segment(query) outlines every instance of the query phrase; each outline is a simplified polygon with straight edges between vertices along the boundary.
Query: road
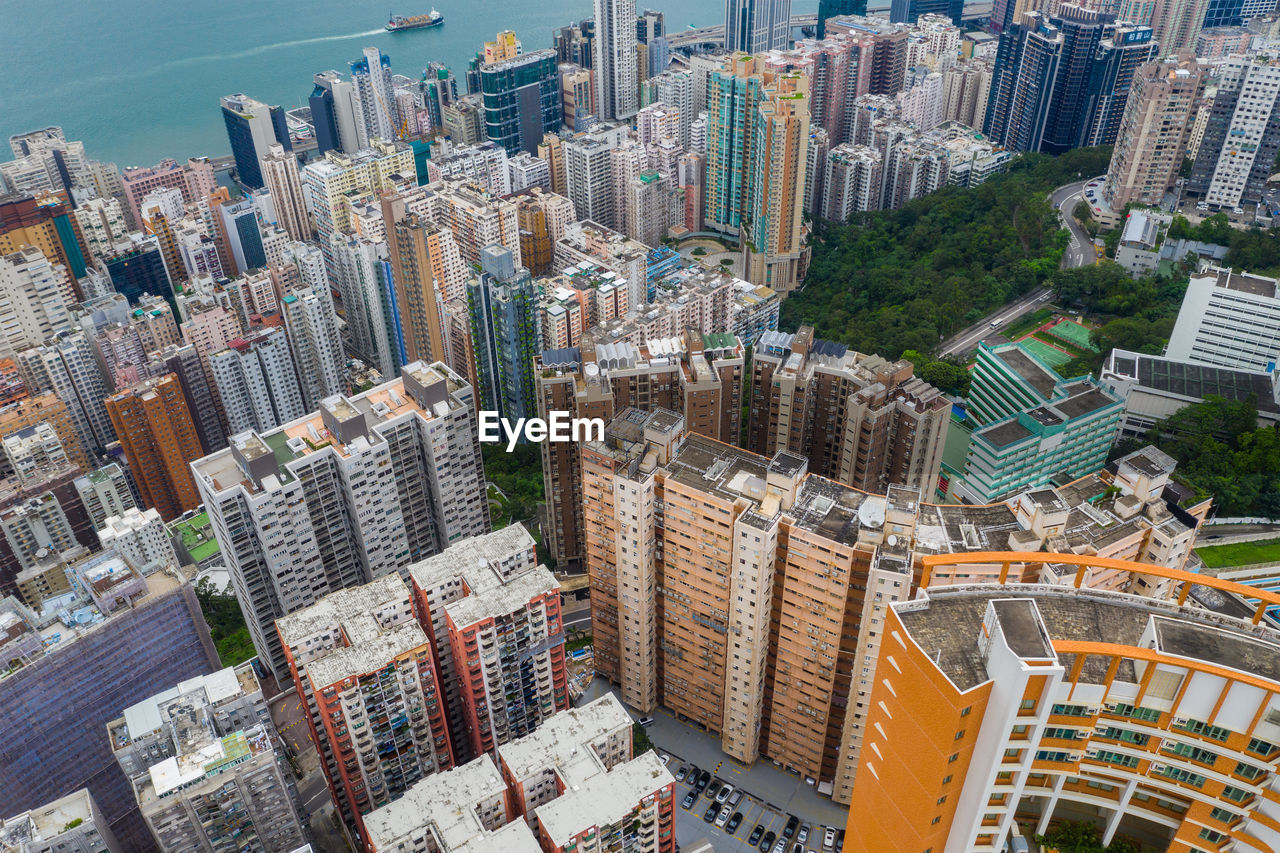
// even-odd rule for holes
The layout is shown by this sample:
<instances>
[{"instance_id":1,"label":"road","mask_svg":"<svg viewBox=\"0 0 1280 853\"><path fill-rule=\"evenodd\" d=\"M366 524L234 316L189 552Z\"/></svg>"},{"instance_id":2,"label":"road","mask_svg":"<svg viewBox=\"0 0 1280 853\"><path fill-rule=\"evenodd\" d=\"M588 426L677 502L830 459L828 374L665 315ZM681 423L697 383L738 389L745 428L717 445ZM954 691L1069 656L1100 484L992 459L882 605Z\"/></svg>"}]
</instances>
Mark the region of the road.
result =
<instances>
[{"instance_id":1,"label":"road","mask_svg":"<svg viewBox=\"0 0 1280 853\"><path fill-rule=\"evenodd\" d=\"M1060 218L1071 233L1072 239L1063 256L1062 268L1070 268L1088 265L1096 262L1096 253L1092 240L1082 226L1077 222L1072 214L1072 210L1081 197L1081 192L1088 181L1082 181L1056 189L1051 198L1052 206L1059 211Z\"/></svg>"},{"instance_id":2,"label":"road","mask_svg":"<svg viewBox=\"0 0 1280 853\"><path fill-rule=\"evenodd\" d=\"M1048 288L1039 288L1000 308L942 343L938 351L940 357L952 356L963 358L983 340L1000 335L1000 330L1019 318L1048 302L1053 294ZM1050 197L1053 207L1058 210L1063 224L1071 232L1071 242L1064 252L1062 266L1069 268L1095 263L1096 255L1092 241L1087 233L1075 220L1071 212L1087 180L1057 188Z\"/></svg>"}]
</instances>

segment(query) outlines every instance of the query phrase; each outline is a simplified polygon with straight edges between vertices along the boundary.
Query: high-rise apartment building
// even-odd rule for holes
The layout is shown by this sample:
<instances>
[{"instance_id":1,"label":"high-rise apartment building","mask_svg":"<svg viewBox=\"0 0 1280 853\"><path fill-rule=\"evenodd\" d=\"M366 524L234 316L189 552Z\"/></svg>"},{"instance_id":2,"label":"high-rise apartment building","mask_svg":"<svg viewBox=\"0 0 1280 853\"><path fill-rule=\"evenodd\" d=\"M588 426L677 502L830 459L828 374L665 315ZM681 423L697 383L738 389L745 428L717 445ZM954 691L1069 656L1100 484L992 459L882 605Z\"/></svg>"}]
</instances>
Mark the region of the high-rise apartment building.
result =
<instances>
[{"instance_id":1,"label":"high-rise apartment building","mask_svg":"<svg viewBox=\"0 0 1280 853\"><path fill-rule=\"evenodd\" d=\"M517 40L515 51L489 57L488 51L477 69L485 113L485 132L489 140L503 147L510 156L522 151L534 153L544 134L558 131L562 123L563 113L556 53L549 49L519 53Z\"/></svg>"},{"instance_id":2,"label":"high-rise apartment building","mask_svg":"<svg viewBox=\"0 0 1280 853\"><path fill-rule=\"evenodd\" d=\"M1188 194L1202 199L1215 207L1233 208L1243 203L1259 201L1280 150L1280 60L1256 55L1228 58L1219 69L1217 90L1186 189Z\"/></svg>"},{"instance_id":3,"label":"high-rise apartment building","mask_svg":"<svg viewBox=\"0 0 1280 853\"><path fill-rule=\"evenodd\" d=\"M591 65L595 80L595 102L598 118L607 121L627 121L638 111L638 98L636 12L635 0L594 0L594 16L595 28L592 43L593 57Z\"/></svg>"},{"instance_id":4,"label":"high-rise apartment building","mask_svg":"<svg viewBox=\"0 0 1280 853\"><path fill-rule=\"evenodd\" d=\"M263 177L260 163L263 158L269 156L271 145L278 144L286 151L292 151L292 141L289 134L283 110L280 106L270 106L241 94L221 97L221 108L240 182L246 187L255 189L263 187Z\"/></svg>"},{"instance_id":5,"label":"high-rise apartment building","mask_svg":"<svg viewBox=\"0 0 1280 853\"><path fill-rule=\"evenodd\" d=\"M0 313L0 355L11 358L17 351L42 344L54 332L70 326L71 320L67 307L77 300L64 267L54 265L33 245L0 258L0 293L5 301Z\"/></svg>"},{"instance_id":6,"label":"high-rise apartment building","mask_svg":"<svg viewBox=\"0 0 1280 853\"><path fill-rule=\"evenodd\" d=\"M517 266L512 253L502 245L492 244L481 249L480 274L469 283L467 297L471 320L471 332L478 380L477 397L480 408L497 412L512 423L532 416L536 410L536 391L534 375L534 360L542 346L540 292L527 269Z\"/></svg>"},{"instance_id":7,"label":"high-rise apartment building","mask_svg":"<svg viewBox=\"0 0 1280 853\"><path fill-rule=\"evenodd\" d=\"M303 182L320 244L327 260L331 257L331 244L335 234L351 230L350 212L352 196L357 193L371 199L384 190L393 188L396 179L417 181L417 177L412 148L405 143L376 140L354 154L339 153L333 150L326 152L324 159L307 164L302 171Z\"/></svg>"},{"instance_id":8,"label":"high-rise apartment building","mask_svg":"<svg viewBox=\"0 0 1280 853\"><path fill-rule=\"evenodd\" d=\"M1158 55L1160 46L1152 40L1150 27L1121 23L1106 28L1090 70L1090 77L1078 122L1083 146L1115 145L1127 103L1132 94L1138 70Z\"/></svg>"},{"instance_id":9,"label":"high-rise apartment building","mask_svg":"<svg viewBox=\"0 0 1280 853\"><path fill-rule=\"evenodd\" d=\"M227 348L209 357L209 367L214 375L214 384L227 424L227 435L235 435L249 429L264 432L305 415L308 410L303 398L297 370L289 353L289 337L282 327L260 329L228 343Z\"/></svg>"},{"instance_id":10,"label":"high-rise apartment building","mask_svg":"<svg viewBox=\"0 0 1280 853\"><path fill-rule=\"evenodd\" d=\"M335 70L314 74L314 88L308 102L311 109L317 144L317 154L322 156L330 150L350 154L354 154L369 143L367 137L363 137L364 125L355 96L353 84L345 79Z\"/></svg>"},{"instance_id":11,"label":"high-rise apartment building","mask_svg":"<svg viewBox=\"0 0 1280 853\"><path fill-rule=\"evenodd\" d=\"M707 80L708 143L706 173L705 216L707 227L737 235L743 220L749 216L751 197L751 178L754 167L755 127L757 109L762 99L765 80L761 62L751 56L735 55L719 69L709 74Z\"/></svg>"},{"instance_id":12,"label":"high-rise apartment building","mask_svg":"<svg viewBox=\"0 0 1280 853\"><path fill-rule=\"evenodd\" d=\"M0 849L14 853L124 853L89 791L82 789L45 804L0 821Z\"/></svg>"},{"instance_id":13,"label":"high-rise apartment building","mask_svg":"<svg viewBox=\"0 0 1280 853\"><path fill-rule=\"evenodd\" d=\"M114 462L78 477L74 480L74 487L95 529L101 529L108 518L123 515L126 511L136 508L136 503L125 472L118 463Z\"/></svg>"},{"instance_id":14,"label":"high-rise apartment building","mask_svg":"<svg viewBox=\"0 0 1280 853\"><path fill-rule=\"evenodd\" d=\"M386 243L353 236L334 241L332 252L336 262L335 272L344 310L344 318L355 351L385 377L394 377L405 357L396 330L398 320L393 315L395 303L391 269Z\"/></svg>"},{"instance_id":15,"label":"high-rise apartment building","mask_svg":"<svg viewBox=\"0 0 1280 853\"><path fill-rule=\"evenodd\" d=\"M1159 204L1173 184L1182 164L1194 114L1202 91L1203 79L1199 63L1189 52L1182 51L1175 58L1143 65L1135 75L1117 136L1102 195L1113 211L1123 211L1131 202L1145 207Z\"/></svg>"},{"instance_id":16,"label":"high-rise apartment building","mask_svg":"<svg viewBox=\"0 0 1280 853\"><path fill-rule=\"evenodd\" d=\"M120 714L121 705L131 705L183 681L219 670L218 657L192 585L162 571L143 577L116 556L102 553L74 567L80 592L68 606L87 615L80 624L48 623L11 598L0 599L0 654L6 660L23 659L24 665L0 677L0 731L7 746L0 764L0 782L8 812L35 809L66 793L87 788L100 809L104 822L126 851L149 851L157 848L140 814L132 787L116 763L105 726ZM110 591L132 589L118 600Z\"/></svg>"},{"instance_id":17,"label":"high-rise apartment building","mask_svg":"<svg viewBox=\"0 0 1280 853\"><path fill-rule=\"evenodd\" d=\"M87 274L85 255L87 251L75 237L71 208L54 197L45 197L38 202L29 195L12 193L0 196L0 256L10 255L31 246L36 247L50 263L62 265L71 277L80 278Z\"/></svg>"},{"instance_id":18,"label":"high-rise apartment building","mask_svg":"<svg viewBox=\"0 0 1280 853\"><path fill-rule=\"evenodd\" d=\"M277 143L270 146L266 155L260 162L265 187L270 193L277 221L294 241L309 241L313 235L296 156Z\"/></svg>"},{"instance_id":19,"label":"high-rise apartment building","mask_svg":"<svg viewBox=\"0 0 1280 853\"><path fill-rule=\"evenodd\" d=\"M206 453L212 453L226 446L226 432L222 422L222 413L205 371L199 353L193 345L167 347L157 354L162 366L154 368L175 375L182 388L201 445Z\"/></svg>"},{"instance_id":20,"label":"high-rise apartment building","mask_svg":"<svg viewBox=\"0 0 1280 853\"><path fill-rule=\"evenodd\" d=\"M891 484L901 484L927 492L937 479L950 415L950 404L936 388L915 377L910 362L889 362L879 356L858 354L841 345L813 338L812 327L802 326L795 335L766 331L753 349L749 424L745 447L767 457L784 450L807 457L810 471L855 488L882 492Z\"/></svg>"},{"instance_id":21,"label":"high-rise apartment building","mask_svg":"<svg viewBox=\"0 0 1280 853\"><path fill-rule=\"evenodd\" d=\"M1003 32L1000 37L983 130L1006 148L1019 152L1040 150L1045 127L1048 121L1060 63L1063 40L1062 32L1040 12L1029 12Z\"/></svg>"},{"instance_id":22,"label":"high-rise apartment building","mask_svg":"<svg viewBox=\"0 0 1280 853\"><path fill-rule=\"evenodd\" d=\"M650 339L644 346L628 342L597 343L589 333L573 346L544 351L535 364L539 417L547 418L552 411L568 411L572 417L610 419L628 408L648 410L660 408L682 414L686 429L732 445L738 442L742 403L745 351L741 340L728 334L700 334L691 329L678 339ZM578 443L543 443L541 449L547 512L547 544L558 567L581 566L585 558L585 539L581 449Z\"/></svg>"},{"instance_id":23,"label":"high-rise apartment building","mask_svg":"<svg viewBox=\"0 0 1280 853\"><path fill-rule=\"evenodd\" d=\"M545 567L537 564L534 539L517 523L501 530L458 542L437 555L409 566L415 611L432 644L440 692L455 761L458 765L527 735L570 707L565 666L564 630L560 614L559 582Z\"/></svg>"},{"instance_id":24,"label":"high-rise apartment building","mask_svg":"<svg viewBox=\"0 0 1280 853\"><path fill-rule=\"evenodd\" d=\"M118 765L131 782L140 809L162 853L219 848L227 837L238 845L260 850L292 850L303 843L306 833L299 811L292 771L285 762L254 668L248 663L197 678L192 678L125 708L122 715L108 723L105 730Z\"/></svg>"},{"instance_id":25,"label":"high-rise apartment building","mask_svg":"<svg viewBox=\"0 0 1280 853\"><path fill-rule=\"evenodd\" d=\"M281 678L289 671L274 620L319 601L325 594L403 570L411 562L431 555L462 538L486 532L490 526L477 438L473 390L442 364L406 364L399 378L352 397L332 397L322 401L319 411L264 433L244 433L234 438L231 447L194 462L192 468L260 659Z\"/></svg>"},{"instance_id":26,"label":"high-rise apartment building","mask_svg":"<svg viewBox=\"0 0 1280 853\"><path fill-rule=\"evenodd\" d=\"M791 26L791 1L786 0L725 0L725 48L731 52L760 53L771 50L784 50L789 46Z\"/></svg>"},{"instance_id":27,"label":"high-rise apartment building","mask_svg":"<svg viewBox=\"0 0 1280 853\"><path fill-rule=\"evenodd\" d=\"M674 779L652 752L634 756L630 717L617 698L609 695L559 715L537 732L499 748L496 762L489 754L416 784L402 799L366 816L370 850L451 853L499 849L513 853L568 853L593 847L671 853L675 848Z\"/></svg>"},{"instance_id":28,"label":"high-rise apartment building","mask_svg":"<svg viewBox=\"0 0 1280 853\"><path fill-rule=\"evenodd\" d=\"M545 275L552 270L554 244L564 236L567 225L576 220L573 203L567 198L539 187L534 187L510 199L516 205L519 228L522 264L535 276Z\"/></svg>"},{"instance_id":29,"label":"high-rise apartment building","mask_svg":"<svg viewBox=\"0 0 1280 853\"><path fill-rule=\"evenodd\" d=\"M778 76L764 87L753 130L754 136L750 181L749 229L742 237L745 278L755 284L769 287L780 294L789 293L802 283L809 257L803 224L805 174L810 133L808 78L798 72Z\"/></svg>"},{"instance_id":30,"label":"high-rise apartment building","mask_svg":"<svg viewBox=\"0 0 1280 853\"><path fill-rule=\"evenodd\" d=\"M309 722L332 791L344 821L366 840L362 816L399 798L420 779L454 766L431 644L415 617L410 591L399 575L393 572L364 585L334 591L278 620L276 627L291 680L307 705Z\"/></svg>"},{"instance_id":31,"label":"high-rise apartment building","mask_svg":"<svg viewBox=\"0 0 1280 853\"><path fill-rule=\"evenodd\" d=\"M1183 567L1208 504L1172 506L1164 501L1173 461L1149 449L1119 463L1115 474L1100 472L1057 489L1043 488L991 506L923 505L915 488L891 486L885 494L865 493L809 472L803 456L783 450L768 458L693 434L680 441L681 418L665 410L648 415L632 410L616 418L601 441L583 447L583 498L597 672L619 684L624 700L641 711L661 705L718 735L725 753L745 763L762 754L832 789L835 801L848 802L858 767L885 631L885 606L909 598L923 555L977 551L978 564L931 577L930 584L971 584L1012 572L1030 582L1071 585L1075 577L1032 559L1007 569L985 552L1011 548L1097 549L1099 555ZM1166 599L1177 591L1153 577L1134 579L1102 572L1089 575L1088 585Z\"/></svg>"},{"instance_id":32,"label":"high-rise apartment building","mask_svg":"<svg viewBox=\"0 0 1280 853\"><path fill-rule=\"evenodd\" d=\"M354 99L359 111L357 117L364 129L365 144L370 144L375 140L389 141L403 139L406 135L408 117L401 117L395 97L389 57L375 47L367 47L362 52L362 58L349 64L354 90Z\"/></svg>"},{"instance_id":33,"label":"high-rise apartment building","mask_svg":"<svg viewBox=\"0 0 1280 853\"><path fill-rule=\"evenodd\" d=\"M575 212L580 220L608 223L615 220L617 203L614 196L612 174L612 152L626 137L626 128L604 127L571 137L562 143L566 193L574 205Z\"/></svg>"},{"instance_id":34,"label":"high-rise apartment building","mask_svg":"<svg viewBox=\"0 0 1280 853\"><path fill-rule=\"evenodd\" d=\"M200 504L200 499L188 465L202 456L203 452L180 384L175 376L169 374L162 377L148 380L107 398L104 403L135 480L144 506L156 509L164 520L169 521Z\"/></svg>"},{"instance_id":35,"label":"high-rise apartment building","mask_svg":"<svg viewBox=\"0 0 1280 853\"><path fill-rule=\"evenodd\" d=\"M311 288L301 288L285 296L281 301L280 307L306 411L317 408L321 399L346 391L344 352L335 317L326 297L328 286L326 281L319 292Z\"/></svg>"},{"instance_id":36,"label":"high-rise apartment building","mask_svg":"<svg viewBox=\"0 0 1280 853\"><path fill-rule=\"evenodd\" d=\"M52 391L66 404L83 448L90 453L98 453L117 438L116 433L103 402L111 391L88 335L83 332L62 331L56 334L46 344L18 353L17 360L31 385L31 393Z\"/></svg>"},{"instance_id":37,"label":"high-rise apartment building","mask_svg":"<svg viewBox=\"0 0 1280 853\"><path fill-rule=\"evenodd\" d=\"M1280 603L1280 596L1208 577L1083 554L1028 554L1011 552L999 556L1014 562L1031 559L1055 563L1078 585L1091 571L1165 580L1181 589L1175 604L1110 590L1081 593L1064 586L1028 585L1011 576L951 589L930 588L915 600L886 605L882 662L875 687L849 818L846 850L999 851L1017 834L1046 833L1067 820L1095 826L1104 846L1129 838L1157 849L1266 851L1280 843L1268 796L1280 747L1280 720L1275 720L1280 684L1280 634L1258 623L1265 608ZM990 555L925 557L925 579L941 568L961 573ZM1200 602L1243 594L1262 603L1226 613L1209 613Z\"/></svg>"},{"instance_id":38,"label":"high-rise apartment building","mask_svg":"<svg viewBox=\"0 0 1280 853\"><path fill-rule=\"evenodd\" d=\"M397 326L397 337L407 363L426 359L443 360L447 353L442 327L441 311L444 295L439 291L443 279L434 274L436 269L446 263L446 256L457 251L450 232L415 213L397 213L387 215L391 268L396 297L394 321ZM384 211L390 212L397 202L394 196L383 199Z\"/></svg>"}]
</instances>

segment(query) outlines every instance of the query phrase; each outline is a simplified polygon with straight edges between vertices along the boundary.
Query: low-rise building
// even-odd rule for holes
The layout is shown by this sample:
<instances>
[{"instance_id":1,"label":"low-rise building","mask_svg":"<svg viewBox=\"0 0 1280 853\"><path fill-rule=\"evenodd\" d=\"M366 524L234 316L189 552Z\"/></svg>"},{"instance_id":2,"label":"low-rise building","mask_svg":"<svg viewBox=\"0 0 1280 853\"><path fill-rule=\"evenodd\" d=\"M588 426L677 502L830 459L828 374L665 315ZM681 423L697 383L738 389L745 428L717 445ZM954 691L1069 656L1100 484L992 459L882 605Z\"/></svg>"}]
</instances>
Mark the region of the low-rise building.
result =
<instances>
[{"instance_id":1,"label":"low-rise building","mask_svg":"<svg viewBox=\"0 0 1280 853\"><path fill-rule=\"evenodd\" d=\"M88 790L82 789L39 807L0 821L0 851L7 853L124 853L125 849L115 838Z\"/></svg>"}]
</instances>

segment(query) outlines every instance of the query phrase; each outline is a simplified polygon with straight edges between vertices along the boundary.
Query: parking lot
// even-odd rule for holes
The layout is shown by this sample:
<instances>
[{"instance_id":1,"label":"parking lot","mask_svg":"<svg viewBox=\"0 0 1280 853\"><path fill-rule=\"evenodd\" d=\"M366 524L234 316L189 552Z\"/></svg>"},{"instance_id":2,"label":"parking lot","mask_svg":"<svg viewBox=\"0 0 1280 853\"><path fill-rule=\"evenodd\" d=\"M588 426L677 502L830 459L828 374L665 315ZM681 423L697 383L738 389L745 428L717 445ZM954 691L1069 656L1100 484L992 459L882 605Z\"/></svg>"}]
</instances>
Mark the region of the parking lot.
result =
<instances>
[{"instance_id":1,"label":"parking lot","mask_svg":"<svg viewBox=\"0 0 1280 853\"><path fill-rule=\"evenodd\" d=\"M798 838L798 832L789 839L784 838L784 829L791 815L746 793L731 812L743 815L741 822L732 834L703 817L714 801L703 792L688 810L682 804L692 788L687 778L677 782L677 806L676 829L677 841L683 848L705 839L711 843L717 853L742 853L758 849L759 843L751 846L748 841L757 826L763 826L762 838L767 838L769 833L773 833L775 839L769 850L781 839L785 840L784 850L789 853ZM823 848L824 827L810 825L808 836L803 845L804 850L829 851L833 848ZM676 756L672 756L670 767L674 774L681 766ZM698 768L710 771L714 768ZM716 805L717 812L723 807Z\"/></svg>"},{"instance_id":2,"label":"parking lot","mask_svg":"<svg viewBox=\"0 0 1280 853\"><path fill-rule=\"evenodd\" d=\"M703 815L710 803L704 793L688 811L680 805L690 788L689 781L677 782L676 811L677 840L683 849L700 840L709 840L717 853L743 853L754 848L745 843L756 825L760 823L779 837L789 815L795 815L802 824L843 829L847 818L847 808L818 793L812 784L762 758L749 766L735 761L720 750L719 738L690 723L678 719L667 709L658 709L645 731L658 752L670 756L669 769L675 775L681 765L691 763L744 792L744 797L734 809L743 813L741 825L730 836L721 828L703 821ZM597 677L574 703L579 706L595 699L612 689L607 680ZM802 849L822 852L822 831L812 834ZM785 853L792 853L793 837L785 846Z\"/></svg>"}]
</instances>

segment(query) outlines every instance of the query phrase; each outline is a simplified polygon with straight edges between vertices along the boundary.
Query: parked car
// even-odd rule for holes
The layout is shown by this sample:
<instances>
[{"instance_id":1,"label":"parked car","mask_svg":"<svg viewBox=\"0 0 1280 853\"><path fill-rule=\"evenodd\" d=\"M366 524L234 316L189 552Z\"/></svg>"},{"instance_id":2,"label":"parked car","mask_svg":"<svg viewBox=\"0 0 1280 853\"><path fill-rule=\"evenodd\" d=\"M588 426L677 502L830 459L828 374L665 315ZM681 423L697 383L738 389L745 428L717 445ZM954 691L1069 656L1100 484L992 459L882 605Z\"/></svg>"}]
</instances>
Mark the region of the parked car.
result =
<instances>
[{"instance_id":1,"label":"parked car","mask_svg":"<svg viewBox=\"0 0 1280 853\"><path fill-rule=\"evenodd\" d=\"M740 825L743 819L743 814L740 812L735 812L729 819L725 827L725 831L730 834L734 833Z\"/></svg>"},{"instance_id":2,"label":"parked car","mask_svg":"<svg viewBox=\"0 0 1280 853\"><path fill-rule=\"evenodd\" d=\"M785 853L785 841L782 839L778 839L771 853Z\"/></svg>"},{"instance_id":3,"label":"parked car","mask_svg":"<svg viewBox=\"0 0 1280 853\"><path fill-rule=\"evenodd\" d=\"M757 845L764 833L764 826L761 824L757 824L752 831L748 839L747 843L752 846Z\"/></svg>"},{"instance_id":4,"label":"parked car","mask_svg":"<svg viewBox=\"0 0 1280 853\"><path fill-rule=\"evenodd\" d=\"M825 831L823 845L823 849L830 849L834 848L836 837L836 832L834 828L828 827Z\"/></svg>"},{"instance_id":5,"label":"parked car","mask_svg":"<svg viewBox=\"0 0 1280 853\"><path fill-rule=\"evenodd\" d=\"M807 840L810 828L808 824L800 825L796 841L803 844Z\"/></svg>"},{"instance_id":6,"label":"parked car","mask_svg":"<svg viewBox=\"0 0 1280 853\"><path fill-rule=\"evenodd\" d=\"M677 770L675 774L675 779L679 782L683 782L688 772L688 766L682 764Z\"/></svg>"},{"instance_id":7,"label":"parked car","mask_svg":"<svg viewBox=\"0 0 1280 853\"><path fill-rule=\"evenodd\" d=\"M713 779L705 791L706 796L714 801L722 785L719 779Z\"/></svg>"},{"instance_id":8,"label":"parked car","mask_svg":"<svg viewBox=\"0 0 1280 853\"><path fill-rule=\"evenodd\" d=\"M734 791L734 787L726 783L719 790L716 795L716 801L720 803L725 803L730 795Z\"/></svg>"},{"instance_id":9,"label":"parked car","mask_svg":"<svg viewBox=\"0 0 1280 853\"><path fill-rule=\"evenodd\" d=\"M735 789L727 801L729 805L736 806L742 800L744 793L741 789Z\"/></svg>"},{"instance_id":10,"label":"parked car","mask_svg":"<svg viewBox=\"0 0 1280 853\"><path fill-rule=\"evenodd\" d=\"M659 753L659 761L665 766L669 765L671 759L669 755L664 753Z\"/></svg>"},{"instance_id":11,"label":"parked car","mask_svg":"<svg viewBox=\"0 0 1280 853\"><path fill-rule=\"evenodd\" d=\"M764 835L759 844L757 849L762 853L769 850L774 843L776 836L774 832L768 830Z\"/></svg>"},{"instance_id":12,"label":"parked car","mask_svg":"<svg viewBox=\"0 0 1280 853\"><path fill-rule=\"evenodd\" d=\"M685 810L689 810L693 806L697 799L697 794L693 791L689 791L682 800L682 806Z\"/></svg>"},{"instance_id":13,"label":"parked car","mask_svg":"<svg viewBox=\"0 0 1280 853\"><path fill-rule=\"evenodd\" d=\"M655 720L650 716L646 716L639 719L638 722L642 727L647 727L651 725Z\"/></svg>"},{"instance_id":14,"label":"parked car","mask_svg":"<svg viewBox=\"0 0 1280 853\"><path fill-rule=\"evenodd\" d=\"M711 823L714 821L719 811L719 807L712 803L705 811L703 817L704 822Z\"/></svg>"},{"instance_id":15,"label":"parked car","mask_svg":"<svg viewBox=\"0 0 1280 853\"><path fill-rule=\"evenodd\" d=\"M721 827L725 826L729 818L732 811L731 807L726 805L721 808L715 821L716 826Z\"/></svg>"},{"instance_id":16,"label":"parked car","mask_svg":"<svg viewBox=\"0 0 1280 853\"><path fill-rule=\"evenodd\" d=\"M799 824L799 819L794 816L790 816L783 830L783 837L789 839L794 835Z\"/></svg>"}]
</instances>

